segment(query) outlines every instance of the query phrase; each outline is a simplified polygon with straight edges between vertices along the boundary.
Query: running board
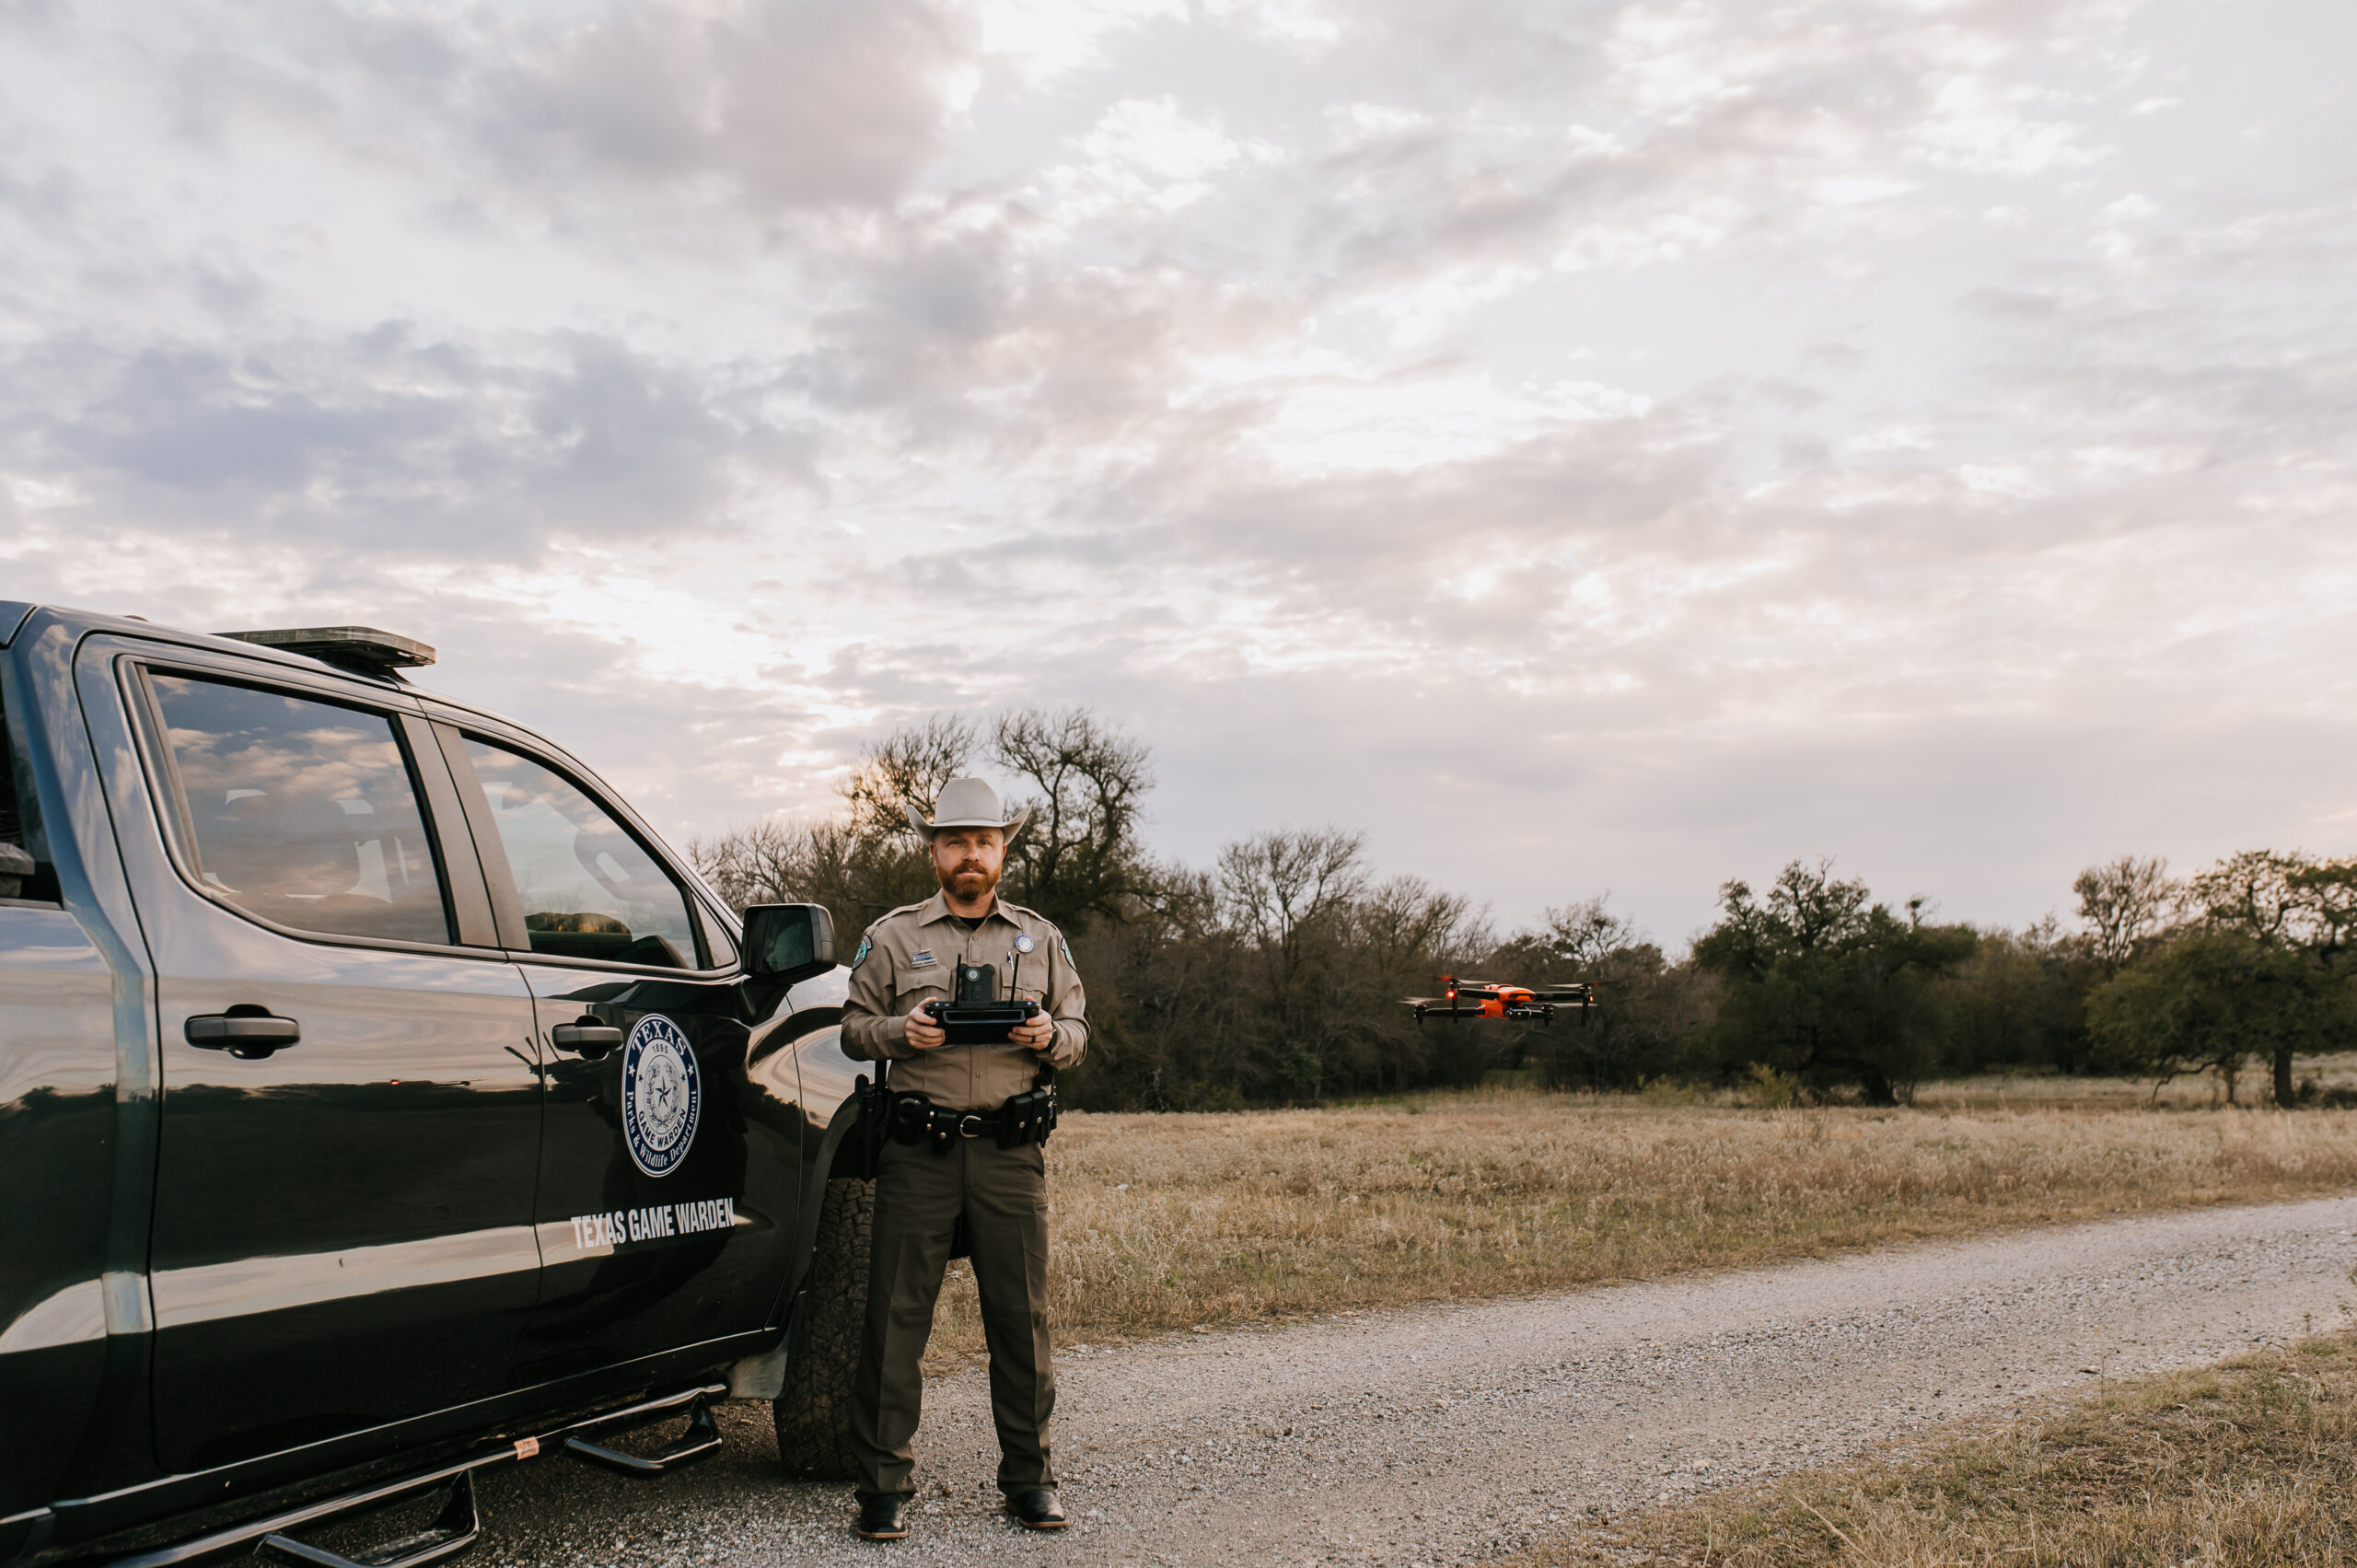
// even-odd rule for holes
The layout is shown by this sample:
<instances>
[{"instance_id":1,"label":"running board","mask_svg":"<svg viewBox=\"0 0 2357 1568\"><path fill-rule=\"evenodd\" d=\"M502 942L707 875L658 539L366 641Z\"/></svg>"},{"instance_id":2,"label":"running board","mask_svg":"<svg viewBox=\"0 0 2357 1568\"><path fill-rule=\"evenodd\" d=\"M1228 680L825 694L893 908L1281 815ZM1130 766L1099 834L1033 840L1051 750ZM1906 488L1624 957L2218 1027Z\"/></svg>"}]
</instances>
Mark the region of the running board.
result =
<instances>
[{"instance_id":1,"label":"running board","mask_svg":"<svg viewBox=\"0 0 2357 1568\"><path fill-rule=\"evenodd\" d=\"M266 1535L257 1548L256 1556L323 1568L418 1568L460 1553L471 1547L482 1533L482 1520L476 1500L472 1469L460 1471L447 1482L447 1495L434 1523L424 1530L379 1546L353 1558L275 1532Z\"/></svg>"},{"instance_id":2,"label":"running board","mask_svg":"<svg viewBox=\"0 0 2357 1568\"><path fill-rule=\"evenodd\" d=\"M592 1442L583 1435L568 1435L563 1441L565 1456L633 1478L646 1478L673 1472L721 1447L723 1439L713 1412L708 1390L699 1390L689 1402L687 1427L680 1437L650 1456L633 1455ZM628 1430L652 1423L648 1418L630 1420L627 1413L596 1423L597 1429Z\"/></svg>"},{"instance_id":3,"label":"running board","mask_svg":"<svg viewBox=\"0 0 2357 1568\"><path fill-rule=\"evenodd\" d=\"M472 1480L476 1472L555 1450L637 1477L668 1473L718 1448L722 1440L710 1406L726 1395L726 1384L699 1385L573 1423L537 1436L519 1437L484 1453L173 1544L110 1560L108 1568L173 1568L246 1549L282 1562L308 1564L315 1568L419 1568L457 1555L474 1544L482 1528ZM296 1532L382 1509L445 1489L449 1493L432 1526L351 1558L296 1539ZM686 1435L657 1454L642 1458L586 1442L580 1434L633 1430L685 1410L690 1421Z\"/></svg>"}]
</instances>

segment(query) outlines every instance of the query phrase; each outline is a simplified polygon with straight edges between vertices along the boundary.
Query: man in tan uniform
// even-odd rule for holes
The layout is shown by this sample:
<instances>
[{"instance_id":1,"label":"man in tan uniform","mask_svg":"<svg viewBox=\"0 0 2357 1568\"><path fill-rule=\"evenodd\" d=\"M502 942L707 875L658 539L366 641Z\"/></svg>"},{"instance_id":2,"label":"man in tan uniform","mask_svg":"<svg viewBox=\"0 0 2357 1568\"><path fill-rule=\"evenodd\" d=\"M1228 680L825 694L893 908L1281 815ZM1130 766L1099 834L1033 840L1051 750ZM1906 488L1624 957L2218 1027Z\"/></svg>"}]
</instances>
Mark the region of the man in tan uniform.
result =
<instances>
[{"instance_id":1,"label":"man in tan uniform","mask_svg":"<svg viewBox=\"0 0 2357 1568\"><path fill-rule=\"evenodd\" d=\"M946 1131L902 1142L914 1129L897 1103L877 1173L866 1316L850 1426L860 1470L858 1534L873 1540L904 1537L922 1390L919 1365L960 1216L969 1237L989 1356L993 1411L1002 1453L996 1478L1010 1514L1033 1529L1063 1527L1048 1439L1055 1392L1046 1318L1047 1203L1041 1144L1000 1137L1003 1107L1033 1090L1047 1068L1068 1068L1082 1060L1088 1036L1082 987L1062 933L1039 914L995 898L1007 841L1022 825L984 781L961 777L944 785L930 821L911 809L911 820L930 845L942 892L923 902L891 911L866 932L853 958L842 1035L853 1059L888 1062L893 1096L927 1096ZM924 1004L954 997L959 970L993 965L997 1000L1034 1000L1040 1013L1012 1031L1007 1043L950 1046Z\"/></svg>"}]
</instances>

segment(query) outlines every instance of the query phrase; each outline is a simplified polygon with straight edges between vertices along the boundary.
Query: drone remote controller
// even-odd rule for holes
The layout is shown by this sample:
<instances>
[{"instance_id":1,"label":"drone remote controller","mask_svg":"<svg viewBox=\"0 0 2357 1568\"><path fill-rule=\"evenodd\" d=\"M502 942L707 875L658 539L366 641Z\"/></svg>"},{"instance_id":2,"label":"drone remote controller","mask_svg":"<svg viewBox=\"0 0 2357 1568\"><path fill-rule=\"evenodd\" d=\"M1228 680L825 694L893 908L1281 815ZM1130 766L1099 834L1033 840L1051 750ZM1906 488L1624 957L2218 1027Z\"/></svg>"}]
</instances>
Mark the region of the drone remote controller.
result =
<instances>
[{"instance_id":1,"label":"drone remote controller","mask_svg":"<svg viewBox=\"0 0 2357 1568\"><path fill-rule=\"evenodd\" d=\"M1040 1014L1039 1003L1027 999L998 1000L995 966L961 964L958 967L954 1000L933 1000L923 1004L923 1011L945 1029L948 1045L1009 1044L1009 1031ZM1028 936L1017 938L1016 970L1019 974L1020 952L1030 945Z\"/></svg>"}]
</instances>

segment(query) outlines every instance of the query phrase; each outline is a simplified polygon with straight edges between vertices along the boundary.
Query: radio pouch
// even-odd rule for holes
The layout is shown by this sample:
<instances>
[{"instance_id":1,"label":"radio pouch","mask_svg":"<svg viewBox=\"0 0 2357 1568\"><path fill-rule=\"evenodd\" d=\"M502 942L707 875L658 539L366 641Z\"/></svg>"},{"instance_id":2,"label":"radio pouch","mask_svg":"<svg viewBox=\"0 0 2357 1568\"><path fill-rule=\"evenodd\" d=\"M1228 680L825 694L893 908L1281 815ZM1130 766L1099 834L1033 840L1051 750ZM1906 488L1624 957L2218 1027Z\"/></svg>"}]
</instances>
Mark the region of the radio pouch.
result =
<instances>
[{"instance_id":1,"label":"radio pouch","mask_svg":"<svg viewBox=\"0 0 2357 1568\"><path fill-rule=\"evenodd\" d=\"M998 1111L997 1144L1002 1148L1012 1148L1033 1143L1045 1144L1060 1120L1060 1108L1052 1064L1041 1066L1032 1089L1009 1098Z\"/></svg>"}]
</instances>

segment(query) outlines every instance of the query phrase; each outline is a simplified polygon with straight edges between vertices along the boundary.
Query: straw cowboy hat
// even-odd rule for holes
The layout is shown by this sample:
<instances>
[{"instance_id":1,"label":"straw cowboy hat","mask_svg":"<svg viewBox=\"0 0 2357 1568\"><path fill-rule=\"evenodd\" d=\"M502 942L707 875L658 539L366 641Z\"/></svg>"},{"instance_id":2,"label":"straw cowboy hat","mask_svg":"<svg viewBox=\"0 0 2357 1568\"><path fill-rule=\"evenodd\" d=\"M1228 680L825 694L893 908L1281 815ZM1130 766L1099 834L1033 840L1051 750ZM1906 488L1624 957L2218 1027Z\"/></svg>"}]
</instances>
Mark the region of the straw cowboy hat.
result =
<instances>
[{"instance_id":1,"label":"straw cowboy hat","mask_svg":"<svg viewBox=\"0 0 2357 1568\"><path fill-rule=\"evenodd\" d=\"M912 805L905 806L912 829L928 842L942 830L981 827L999 828L1010 842L1028 819L1028 807L1009 815L999 795L988 783L977 777L960 777L950 780L942 787L930 821Z\"/></svg>"}]
</instances>

